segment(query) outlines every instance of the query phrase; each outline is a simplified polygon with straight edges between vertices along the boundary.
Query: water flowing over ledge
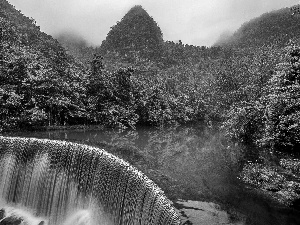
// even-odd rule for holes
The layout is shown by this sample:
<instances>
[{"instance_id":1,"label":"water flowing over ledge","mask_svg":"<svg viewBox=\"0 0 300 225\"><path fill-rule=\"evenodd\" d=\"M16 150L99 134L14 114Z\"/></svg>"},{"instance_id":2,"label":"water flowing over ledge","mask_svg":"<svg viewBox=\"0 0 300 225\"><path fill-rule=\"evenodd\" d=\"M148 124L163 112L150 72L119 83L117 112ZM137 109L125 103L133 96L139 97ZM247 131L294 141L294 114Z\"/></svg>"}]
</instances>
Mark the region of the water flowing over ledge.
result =
<instances>
[{"instance_id":1,"label":"water flowing over ledge","mask_svg":"<svg viewBox=\"0 0 300 225\"><path fill-rule=\"evenodd\" d=\"M49 224L138 224L180 224L180 219L161 189L143 174L128 163L103 150L85 145L73 143L43 139L7 137L0 137L0 197L5 204L12 205L31 211L37 216L46 218Z\"/></svg>"}]
</instances>

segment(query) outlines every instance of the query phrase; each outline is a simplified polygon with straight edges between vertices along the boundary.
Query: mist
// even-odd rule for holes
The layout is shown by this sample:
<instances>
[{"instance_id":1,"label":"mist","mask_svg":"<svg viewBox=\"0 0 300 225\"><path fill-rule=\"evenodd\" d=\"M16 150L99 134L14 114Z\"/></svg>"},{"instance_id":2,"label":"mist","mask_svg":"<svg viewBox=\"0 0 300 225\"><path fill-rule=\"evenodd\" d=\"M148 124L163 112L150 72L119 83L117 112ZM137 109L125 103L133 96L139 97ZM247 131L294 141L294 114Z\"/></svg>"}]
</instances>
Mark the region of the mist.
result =
<instances>
[{"instance_id":1,"label":"mist","mask_svg":"<svg viewBox=\"0 0 300 225\"><path fill-rule=\"evenodd\" d=\"M54 35L54 38L58 40L59 42L67 44L75 45L83 47L87 47L91 45L90 43L89 43L79 34L75 32L69 31L63 31L58 34Z\"/></svg>"},{"instance_id":2,"label":"mist","mask_svg":"<svg viewBox=\"0 0 300 225\"><path fill-rule=\"evenodd\" d=\"M105 38L111 27L124 16L129 9L135 5L142 5L145 10L153 17L160 27L164 35L164 40L176 41L181 39L184 44L191 44L201 46L212 46L224 32L232 32L239 28L243 23L266 12L298 4L299 0L191 0L166 0L162 1L144 0L112 0L108 1L96 0L87 0L83 1L77 0L10 0L8 1L28 17L33 17L44 32L53 36L57 37L67 32L83 39L87 41L87 45L99 46Z\"/></svg>"}]
</instances>

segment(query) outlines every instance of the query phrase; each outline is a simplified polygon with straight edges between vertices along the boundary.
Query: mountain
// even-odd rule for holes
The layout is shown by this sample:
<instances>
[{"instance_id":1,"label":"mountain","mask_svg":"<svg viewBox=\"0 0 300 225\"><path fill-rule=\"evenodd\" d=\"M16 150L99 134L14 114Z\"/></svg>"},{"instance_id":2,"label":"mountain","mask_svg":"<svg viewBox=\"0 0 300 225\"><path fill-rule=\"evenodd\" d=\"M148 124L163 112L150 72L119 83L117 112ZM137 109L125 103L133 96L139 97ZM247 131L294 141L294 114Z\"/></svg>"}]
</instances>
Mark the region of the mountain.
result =
<instances>
[{"instance_id":1,"label":"mountain","mask_svg":"<svg viewBox=\"0 0 300 225\"><path fill-rule=\"evenodd\" d=\"M228 37L219 39L215 44L215 46L223 46L246 47L250 47L261 46L270 44L275 45L281 47L286 45L290 39L298 39L300 36L300 17L296 15L292 15L291 8L284 8L282 9L266 13L243 24L232 36Z\"/></svg>"},{"instance_id":2,"label":"mountain","mask_svg":"<svg viewBox=\"0 0 300 225\"><path fill-rule=\"evenodd\" d=\"M137 5L130 9L124 17L115 25L111 29L107 35L106 39L102 43L101 48L101 52L105 53L110 52L116 52L124 56L133 58L135 57L139 57L151 59L156 59L162 56L163 42L163 35L160 28L154 20L141 6Z\"/></svg>"}]
</instances>

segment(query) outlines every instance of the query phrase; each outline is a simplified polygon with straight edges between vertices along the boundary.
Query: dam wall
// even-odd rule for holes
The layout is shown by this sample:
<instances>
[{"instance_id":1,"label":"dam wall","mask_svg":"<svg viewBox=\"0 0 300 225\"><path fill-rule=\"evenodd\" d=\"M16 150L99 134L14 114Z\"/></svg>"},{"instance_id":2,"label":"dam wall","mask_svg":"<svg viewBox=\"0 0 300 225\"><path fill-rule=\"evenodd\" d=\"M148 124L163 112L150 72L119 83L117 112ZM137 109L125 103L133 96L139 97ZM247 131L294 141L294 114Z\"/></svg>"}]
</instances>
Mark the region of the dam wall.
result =
<instances>
[{"instance_id":1,"label":"dam wall","mask_svg":"<svg viewBox=\"0 0 300 225\"><path fill-rule=\"evenodd\" d=\"M123 160L101 149L85 145L69 142L44 139L9 137L0 137L0 199L7 204L25 208L40 217L47 218L49 224L66 224L67 219L79 217L74 221L78 221L84 216L89 215L88 224L108 224L121 225L125 224L170 225L180 224L180 218L161 189L141 172Z\"/></svg>"}]
</instances>

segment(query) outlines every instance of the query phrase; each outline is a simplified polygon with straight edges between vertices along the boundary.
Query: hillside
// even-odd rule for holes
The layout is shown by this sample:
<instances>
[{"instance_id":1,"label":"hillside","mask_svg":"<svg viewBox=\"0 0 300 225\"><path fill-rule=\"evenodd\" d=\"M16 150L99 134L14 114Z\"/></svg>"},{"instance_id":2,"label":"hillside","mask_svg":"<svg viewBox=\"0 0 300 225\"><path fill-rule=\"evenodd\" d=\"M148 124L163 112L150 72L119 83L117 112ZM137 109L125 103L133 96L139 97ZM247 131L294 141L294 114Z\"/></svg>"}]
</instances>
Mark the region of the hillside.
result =
<instances>
[{"instance_id":1,"label":"hillside","mask_svg":"<svg viewBox=\"0 0 300 225\"><path fill-rule=\"evenodd\" d=\"M266 13L245 23L230 37L226 37L225 40L222 38L216 42L215 46L225 46L246 47L250 47L261 46L271 44L276 45L281 47L286 45L290 39L298 39L300 36L300 16L292 15L291 8L284 8L282 9Z\"/></svg>"},{"instance_id":2,"label":"hillside","mask_svg":"<svg viewBox=\"0 0 300 225\"><path fill-rule=\"evenodd\" d=\"M25 16L13 6L5 0L0 0L0 28L1 26L0 59L0 104L2 107L0 109L0 129L5 128L14 129L15 127L62 124L76 120L83 115L83 107L82 100L77 97L85 92L82 86L83 81L86 76L86 68L67 53L57 40L42 32L33 19Z\"/></svg>"},{"instance_id":3,"label":"hillside","mask_svg":"<svg viewBox=\"0 0 300 225\"><path fill-rule=\"evenodd\" d=\"M4 37L7 37L6 41L23 46L29 46L41 50L46 55L46 48L52 51L58 51L60 47L57 41L50 36L40 31L40 28L36 24L35 20L33 18L29 18L23 15L20 11L16 10L14 6L10 5L6 0L0 0L0 11L1 27L3 31Z\"/></svg>"}]
</instances>

